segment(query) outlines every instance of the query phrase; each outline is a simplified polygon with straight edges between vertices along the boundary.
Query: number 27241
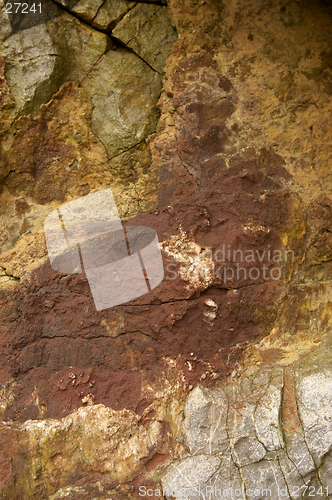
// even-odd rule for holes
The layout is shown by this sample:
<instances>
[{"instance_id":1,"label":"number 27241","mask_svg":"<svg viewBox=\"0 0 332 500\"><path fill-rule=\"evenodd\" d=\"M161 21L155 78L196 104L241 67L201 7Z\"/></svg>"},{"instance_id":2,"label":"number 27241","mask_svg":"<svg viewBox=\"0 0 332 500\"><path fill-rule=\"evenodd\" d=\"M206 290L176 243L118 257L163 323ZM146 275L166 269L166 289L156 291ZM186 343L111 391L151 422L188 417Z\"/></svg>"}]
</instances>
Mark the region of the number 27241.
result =
<instances>
[{"instance_id":1,"label":"number 27241","mask_svg":"<svg viewBox=\"0 0 332 500\"><path fill-rule=\"evenodd\" d=\"M29 4L25 3L7 3L6 6L6 13L11 14L21 13L26 14L30 12L35 13L41 13L41 4L40 2L37 6L34 2L29 9Z\"/></svg>"}]
</instances>

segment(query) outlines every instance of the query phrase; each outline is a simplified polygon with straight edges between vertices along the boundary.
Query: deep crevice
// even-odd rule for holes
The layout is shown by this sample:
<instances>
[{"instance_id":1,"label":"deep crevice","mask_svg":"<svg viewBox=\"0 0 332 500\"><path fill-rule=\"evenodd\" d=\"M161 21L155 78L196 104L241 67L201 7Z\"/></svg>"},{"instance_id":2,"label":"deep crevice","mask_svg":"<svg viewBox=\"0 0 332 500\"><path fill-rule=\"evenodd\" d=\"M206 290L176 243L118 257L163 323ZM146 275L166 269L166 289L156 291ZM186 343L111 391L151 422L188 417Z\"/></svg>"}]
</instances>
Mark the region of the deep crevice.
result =
<instances>
[{"instance_id":1,"label":"deep crevice","mask_svg":"<svg viewBox=\"0 0 332 500\"><path fill-rule=\"evenodd\" d=\"M144 139L140 141L133 145L127 149L126 149L115 155L110 158L109 157L109 162L110 161L119 156L125 153L130 151L134 148L141 144L145 143L146 141L146 139Z\"/></svg>"},{"instance_id":2,"label":"deep crevice","mask_svg":"<svg viewBox=\"0 0 332 500\"><path fill-rule=\"evenodd\" d=\"M53 0L52 1L57 7L65 12L66 12L75 18L79 21L84 25L96 31L104 34L108 36L109 36L109 32L106 30L102 30L104 29L94 27L78 15L74 12L73 12L68 8L65 6L61 4L59 4Z\"/></svg>"},{"instance_id":3,"label":"deep crevice","mask_svg":"<svg viewBox=\"0 0 332 500\"><path fill-rule=\"evenodd\" d=\"M110 34L114 28L118 25L127 14L136 7L136 2L135 5L134 5L127 10L121 13L116 20L112 21L106 31ZM106 0L105 0L102 5L98 8L97 12L93 18L91 22L92 24L96 18L97 17L99 12L105 4ZM98 28L95 28L91 23L91 27L97 29L98 31Z\"/></svg>"},{"instance_id":4,"label":"deep crevice","mask_svg":"<svg viewBox=\"0 0 332 500\"><path fill-rule=\"evenodd\" d=\"M166 0L165 2L156 0L154 1L148 2L140 0L136 0L138 4L143 4L149 5L166 6L167 6Z\"/></svg>"},{"instance_id":5,"label":"deep crevice","mask_svg":"<svg viewBox=\"0 0 332 500\"><path fill-rule=\"evenodd\" d=\"M141 31L144 27L157 13L162 8L160 7L157 11L152 14L142 25L138 31L127 43L127 44L129 43L138 36Z\"/></svg>"},{"instance_id":6,"label":"deep crevice","mask_svg":"<svg viewBox=\"0 0 332 500\"><path fill-rule=\"evenodd\" d=\"M129 52L130 52L136 56L142 61L153 71L157 73L161 76L163 75L160 73L154 68L138 54L130 47L123 42L121 40L110 34L111 35L109 35L115 46L117 46L125 49Z\"/></svg>"},{"instance_id":7,"label":"deep crevice","mask_svg":"<svg viewBox=\"0 0 332 500\"><path fill-rule=\"evenodd\" d=\"M162 76L162 74L155 69L132 49L125 44L125 43L113 36L111 34L114 27L111 29L104 29L93 26L87 22L78 15L69 9L62 5L57 4L54 0L52 0L54 4L64 11L71 15L79 21L84 25L98 32L105 34L112 42L116 46L123 48L132 53L145 63L151 70L157 73ZM108 48L102 56L98 60L93 67L94 67L107 52L112 49ZM133 9L129 9L129 10L125 12L123 16L119 18L118 22L120 22L125 15ZM82 81L88 76L87 74ZM93 68L89 72L90 73ZM163 6L163 4L160 5Z\"/></svg>"},{"instance_id":8,"label":"deep crevice","mask_svg":"<svg viewBox=\"0 0 332 500\"><path fill-rule=\"evenodd\" d=\"M97 10L97 11L91 21L92 24L94 20L95 20L99 13L102 8L106 2L106 0L103 0L102 4L100 6Z\"/></svg>"}]
</instances>

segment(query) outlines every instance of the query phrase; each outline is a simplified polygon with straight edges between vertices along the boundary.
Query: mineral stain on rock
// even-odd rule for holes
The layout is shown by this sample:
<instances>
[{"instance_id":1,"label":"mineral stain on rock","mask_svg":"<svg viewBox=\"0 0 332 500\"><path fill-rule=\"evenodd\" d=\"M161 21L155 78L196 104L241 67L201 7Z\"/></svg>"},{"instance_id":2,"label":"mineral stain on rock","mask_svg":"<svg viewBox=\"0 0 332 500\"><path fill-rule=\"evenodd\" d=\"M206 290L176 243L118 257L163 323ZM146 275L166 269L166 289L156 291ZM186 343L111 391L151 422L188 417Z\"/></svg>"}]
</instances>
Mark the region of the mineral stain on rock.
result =
<instances>
[{"instance_id":1,"label":"mineral stain on rock","mask_svg":"<svg viewBox=\"0 0 332 500\"><path fill-rule=\"evenodd\" d=\"M328 3L316 0L305 4L280 0L268 6L263 0L221 2L184 0L130 2L125 0L67 1L51 2L56 15L19 32L8 19L4 3L0 1L0 353L0 499L43 500L113 498L127 500L140 497L139 487L175 491L164 496L180 499L179 488L208 488L206 497L213 499L215 489L235 492L238 499L293 498L303 491L303 497L328 498L331 494L331 244L331 63L331 9ZM97 313L85 275L55 274L48 260L42 223L49 213L64 203L111 186L124 226L149 226L157 231L164 263L165 281L141 298Z\"/></svg>"}]
</instances>

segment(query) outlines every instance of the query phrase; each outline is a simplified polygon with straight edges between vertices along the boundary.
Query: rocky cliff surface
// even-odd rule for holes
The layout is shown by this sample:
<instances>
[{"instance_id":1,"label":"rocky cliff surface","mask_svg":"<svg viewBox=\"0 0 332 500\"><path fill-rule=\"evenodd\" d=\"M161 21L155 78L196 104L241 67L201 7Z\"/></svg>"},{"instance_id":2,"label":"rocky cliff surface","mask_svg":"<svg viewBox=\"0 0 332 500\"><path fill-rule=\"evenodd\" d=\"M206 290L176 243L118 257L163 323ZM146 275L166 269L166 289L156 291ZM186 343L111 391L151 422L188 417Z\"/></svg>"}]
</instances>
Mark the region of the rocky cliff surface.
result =
<instances>
[{"instance_id":1,"label":"rocky cliff surface","mask_svg":"<svg viewBox=\"0 0 332 500\"><path fill-rule=\"evenodd\" d=\"M72 500L153 498L262 499L329 498L332 494L332 346L331 268L332 248L332 11L328 1L204 0L138 1L116 0L45 1L40 17L8 14L4 0L0 0L0 407L0 499ZM64 203L110 187L125 227L143 225L157 230L166 274L162 283L141 298L97 312L85 275L54 272L49 262L43 227L45 217Z\"/></svg>"}]
</instances>

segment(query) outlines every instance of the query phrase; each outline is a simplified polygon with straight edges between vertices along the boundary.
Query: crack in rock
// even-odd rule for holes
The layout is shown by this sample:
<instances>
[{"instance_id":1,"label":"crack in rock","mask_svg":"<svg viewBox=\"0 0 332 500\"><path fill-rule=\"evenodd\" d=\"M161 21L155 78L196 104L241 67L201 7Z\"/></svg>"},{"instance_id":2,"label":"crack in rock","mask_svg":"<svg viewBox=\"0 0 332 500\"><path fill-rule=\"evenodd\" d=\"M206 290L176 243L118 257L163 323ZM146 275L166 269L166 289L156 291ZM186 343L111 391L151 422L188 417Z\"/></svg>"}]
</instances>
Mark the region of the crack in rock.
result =
<instances>
[{"instance_id":1,"label":"crack in rock","mask_svg":"<svg viewBox=\"0 0 332 500\"><path fill-rule=\"evenodd\" d=\"M182 429L187 456L170 465L163 475L163 488L168 491L173 491L175 498L181 498L179 492L181 488L187 488L188 492L187 498L194 500L195 494L189 490L194 484L202 498L214 498L216 488L230 498L236 498L262 500L266 498L294 499L302 489L311 486L311 491L321 491L325 497L326 488L331 484L332 412L331 392L332 374L331 370L323 369L314 374L310 373L299 376L298 370L290 380L289 372L285 391L285 380L281 369L269 367L261 371L254 377L248 376L235 383L230 383L218 389L208 389L198 386L188 395L185 406ZM296 384L298 397L296 411L303 422L303 433L296 427L291 431L291 421L292 395L289 391L289 383ZM209 460L218 458L224 466L214 471L213 482L206 472ZM306 458L300 456L296 446L301 446L301 452ZM307 444L307 449L303 448L303 435ZM234 493L236 486L239 492ZM311 455L315 461L313 466Z\"/></svg>"}]
</instances>

